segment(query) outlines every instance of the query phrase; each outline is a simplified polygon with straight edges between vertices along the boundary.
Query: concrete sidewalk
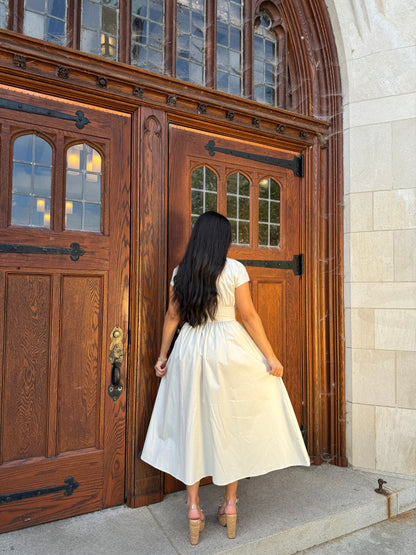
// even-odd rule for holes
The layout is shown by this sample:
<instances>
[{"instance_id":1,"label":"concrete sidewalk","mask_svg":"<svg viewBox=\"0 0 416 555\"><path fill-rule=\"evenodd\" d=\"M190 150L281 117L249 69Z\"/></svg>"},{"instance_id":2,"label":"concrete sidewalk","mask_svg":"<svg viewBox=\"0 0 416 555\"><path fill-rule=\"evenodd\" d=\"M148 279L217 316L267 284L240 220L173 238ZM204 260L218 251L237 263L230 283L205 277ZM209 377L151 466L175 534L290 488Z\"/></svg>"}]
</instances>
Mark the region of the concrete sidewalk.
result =
<instances>
[{"instance_id":1,"label":"concrete sidewalk","mask_svg":"<svg viewBox=\"0 0 416 555\"><path fill-rule=\"evenodd\" d=\"M224 489L213 485L205 486L200 490L201 507L205 510L207 522L197 547L189 545L185 499L185 492L170 494L160 503L132 510L123 506L0 535L0 553L24 555L166 554L236 554L240 555L269 554L287 555L311 548L383 521L416 507L416 478L400 477L383 473L376 474L345 468L324 465L307 468L290 468L240 482L238 494L239 498L237 532L235 540L228 540L225 529L216 522L216 512ZM378 477L386 480L385 488L390 492L389 497L375 493Z\"/></svg>"}]
</instances>

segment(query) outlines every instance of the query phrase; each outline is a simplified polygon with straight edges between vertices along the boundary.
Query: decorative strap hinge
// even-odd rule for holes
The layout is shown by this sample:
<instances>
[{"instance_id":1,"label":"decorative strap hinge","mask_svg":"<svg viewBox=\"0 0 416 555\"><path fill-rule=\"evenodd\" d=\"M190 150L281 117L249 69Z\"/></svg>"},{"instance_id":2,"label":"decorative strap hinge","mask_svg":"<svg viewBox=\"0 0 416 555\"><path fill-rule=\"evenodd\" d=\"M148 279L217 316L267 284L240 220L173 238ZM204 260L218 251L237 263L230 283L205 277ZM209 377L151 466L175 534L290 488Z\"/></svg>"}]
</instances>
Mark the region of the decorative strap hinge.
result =
<instances>
[{"instance_id":1,"label":"decorative strap hinge","mask_svg":"<svg viewBox=\"0 0 416 555\"><path fill-rule=\"evenodd\" d=\"M292 260L239 260L242 264L246 266L259 267L281 269L287 269L292 270L295 276L303 276L303 254L297 254L299 255L294 255Z\"/></svg>"}]
</instances>

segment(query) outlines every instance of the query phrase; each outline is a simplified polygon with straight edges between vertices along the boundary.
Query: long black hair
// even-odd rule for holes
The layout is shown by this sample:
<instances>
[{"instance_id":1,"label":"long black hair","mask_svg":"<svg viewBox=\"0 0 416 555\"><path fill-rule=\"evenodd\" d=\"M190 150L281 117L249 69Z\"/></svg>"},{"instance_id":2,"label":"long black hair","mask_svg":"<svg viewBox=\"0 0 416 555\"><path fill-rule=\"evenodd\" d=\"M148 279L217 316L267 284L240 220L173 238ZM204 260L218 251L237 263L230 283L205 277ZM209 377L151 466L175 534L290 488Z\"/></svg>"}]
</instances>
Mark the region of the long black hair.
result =
<instances>
[{"instance_id":1,"label":"long black hair","mask_svg":"<svg viewBox=\"0 0 416 555\"><path fill-rule=\"evenodd\" d=\"M231 243L232 236L230 223L227 218L214 211L208 211L201 215L196 221L183 259L180 264L174 279L173 300L178 303L181 320L187 322L192 326L197 326L206 322L208 318L214 318L218 302L218 296L216 282L225 265L227 252Z\"/></svg>"}]
</instances>

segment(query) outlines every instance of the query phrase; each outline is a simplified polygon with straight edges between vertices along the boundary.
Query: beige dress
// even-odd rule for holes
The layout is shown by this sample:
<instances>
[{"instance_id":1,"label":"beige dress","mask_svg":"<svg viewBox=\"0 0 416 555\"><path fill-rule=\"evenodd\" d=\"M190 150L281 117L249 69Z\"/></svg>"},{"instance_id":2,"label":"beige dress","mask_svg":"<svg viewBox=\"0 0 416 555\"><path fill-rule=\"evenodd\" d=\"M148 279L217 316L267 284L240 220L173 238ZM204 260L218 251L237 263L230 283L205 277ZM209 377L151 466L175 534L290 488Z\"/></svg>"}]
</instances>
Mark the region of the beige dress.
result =
<instances>
[{"instance_id":1,"label":"beige dress","mask_svg":"<svg viewBox=\"0 0 416 555\"><path fill-rule=\"evenodd\" d=\"M244 329L235 319L235 288L250 280L245 268L239 261L228 259L217 283L218 307L215 320L197 327L183 326L167 363L167 372L161 381L141 457L144 461L190 486L205 476L212 476L214 484L223 485L247 477L259 475L282 468L298 465L309 466L310 462L291 403L282 379L270 375L264 356Z\"/></svg>"}]
</instances>

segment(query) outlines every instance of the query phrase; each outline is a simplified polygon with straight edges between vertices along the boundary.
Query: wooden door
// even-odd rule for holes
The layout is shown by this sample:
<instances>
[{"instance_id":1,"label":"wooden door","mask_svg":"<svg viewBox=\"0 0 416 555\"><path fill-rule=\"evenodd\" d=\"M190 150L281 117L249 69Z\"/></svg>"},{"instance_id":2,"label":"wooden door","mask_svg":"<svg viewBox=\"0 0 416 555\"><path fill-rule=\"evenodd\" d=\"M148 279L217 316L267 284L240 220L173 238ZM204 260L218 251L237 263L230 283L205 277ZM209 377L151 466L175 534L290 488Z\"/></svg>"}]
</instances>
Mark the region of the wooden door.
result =
<instances>
[{"instance_id":1,"label":"wooden door","mask_svg":"<svg viewBox=\"0 0 416 555\"><path fill-rule=\"evenodd\" d=\"M7 531L124 503L125 459L126 356L121 362L121 346L126 346L128 320L130 179L129 174L130 123L128 116L1 86L0 90L1 176L0 203L0 311L1 351L0 410L1 417L0 470L0 532ZM111 380L116 391L123 387L120 397L114 401L109 395ZM109 360L110 343L117 344L113 367ZM117 325L116 342L109 335Z\"/></svg>"},{"instance_id":2,"label":"wooden door","mask_svg":"<svg viewBox=\"0 0 416 555\"><path fill-rule=\"evenodd\" d=\"M298 152L278 150L254 143L186 129L171 125L169 140L169 210L168 265L169 276L182 257L191 231L192 222L203 212L211 209L216 210L229 218L233 229L233 243L229 253L230 257L243 261L250 275L252 296L274 350L285 367L284 381L287 388L300 426L303 422L303 347L300 297L302 264L300 233L300 214L302 159ZM165 491L170 492L180 488L180 483L167 475L165 481Z\"/></svg>"}]
</instances>

